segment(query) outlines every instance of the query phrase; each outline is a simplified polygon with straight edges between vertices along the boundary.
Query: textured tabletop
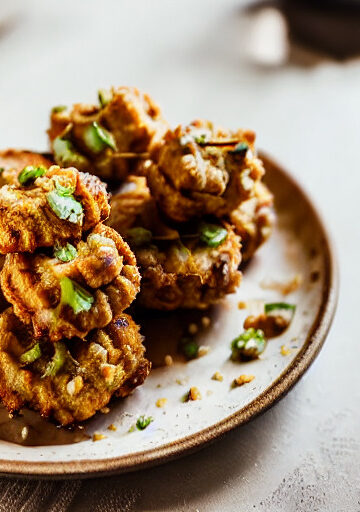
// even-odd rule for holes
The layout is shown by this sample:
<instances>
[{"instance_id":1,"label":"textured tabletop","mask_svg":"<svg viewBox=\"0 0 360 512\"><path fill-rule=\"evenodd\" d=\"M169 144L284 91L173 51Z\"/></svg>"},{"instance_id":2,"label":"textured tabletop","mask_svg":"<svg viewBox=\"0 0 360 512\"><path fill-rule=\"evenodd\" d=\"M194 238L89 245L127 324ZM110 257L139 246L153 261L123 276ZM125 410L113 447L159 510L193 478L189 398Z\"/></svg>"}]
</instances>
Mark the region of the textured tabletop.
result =
<instances>
[{"instance_id":1,"label":"textured tabletop","mask_svg":"<svg viewBox=\"0 0 360 512\"><path fill-rule=\"evenodd\" d=\"M360 301L360 247L358 191L360 187L360 60L341 63L307 53L291 52L282 64L270 53L266 67L258 60L259 48L252 54L247 45L254 35L248 15L241 8L244 2L231 0L181 0L102 0L2 0L0 7L0 139L2 147L12 146L42 149L47 147L45 131L51 106L86 99L93 100L96 89L113 84L135 85L153 95L172 124L188 121L195 117L205 117L234 128L239 126L253 128L258 133L258 143L295 175L310 193L322 213L336 244L341 274L340 300L335 321L320 356L290 394L267 413L196 454L160 467L127 475L94 481L46 482L0 481L0 510L52 511L188 511L345 512L360 511L360 409L359 330L356 323Z\"/></svg>"}]
</instances>

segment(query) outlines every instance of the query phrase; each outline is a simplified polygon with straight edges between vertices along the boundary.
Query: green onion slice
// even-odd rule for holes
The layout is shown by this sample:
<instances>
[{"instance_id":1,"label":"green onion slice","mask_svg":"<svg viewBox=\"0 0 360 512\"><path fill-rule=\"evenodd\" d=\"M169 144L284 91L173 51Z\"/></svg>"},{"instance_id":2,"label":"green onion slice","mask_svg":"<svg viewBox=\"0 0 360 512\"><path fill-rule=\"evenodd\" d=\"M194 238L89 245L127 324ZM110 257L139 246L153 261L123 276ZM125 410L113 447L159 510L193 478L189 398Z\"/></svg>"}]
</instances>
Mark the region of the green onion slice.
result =
<instances>
[{"instance_id":1,"label":"green onion slice","mask_svg":"<svg viewBox=\"0 0 360 512\"><path fill-rule=\"evenodd\" d=\"M231 342L231 348L232 352L231 359L235 361L238 360L245 360L254 359L258 358L261 353L265 350L267 343L264 336L264 332L260 329L250 328L246 330Z\"/></svg>"},{"instance_id":2,"label":"green onion slice","mask_svg":"<svg viewBox=\"0 0 360 512\"><path fill-rule=\"evenodd\" d=\"M48 377L52 377L56 376L61 369L65 363L68 352L66 346L63 342L59 341L54 343L54 354L51 360L47 365L45 371L42 376L43 378Z\"/></svg>"},{"instance_id":3,"label":"green onion slice","mask_svg":"<svg viewBox=\"0 0 360 512\"><path fill-rule=\"evenodd\" d=\"M100 105L103 109L108 103L110 103L112 99L112 92L105 89L101 89L99 90L98 91L98 97Z\"/></svg>"},{"instance_id":4,"label":"green onion slice","mask_svg":"<svg viewBox=\"0 0 360 512\"><path fill-rule=\"evenodd\" d=\"M52 109L52 113L59 113L64 111L67 110L67 106L63 105L57 105L59 106L54 106Z\"/></svg>"},{"instance_id":5,"label":"green onion slice","mask_svg":"<svg viewBox=\"0 0 360 512\"><path fill-rule=\"evenodd\" d=\"M86 158L75 150L74 146L70 140L60 137L55 138L53 142L53 146L54 156L57 163L62 166L73 166L78 168L85 167L88 163Z\"/></svg>"},{"instance_id":6,"label":"green onion slice","mask_svg":"<svg viewBox=\"0 0 360 512\"><path fill-rule=\"evenodd\" d=\"M185 337L180 340L180 344L179 347L181 352L186 358L188 360L194 359L198 357L199 347L196 341L192 338L188 337Z\"/></svg>"},{"instance_id":7,"label":"green onion slice","mask_svg":"<svg viewBox=\"0 0 360 512\"><path fill-rule=\"evenodd\" d=\"M74 190L70 187L63 187L56 179L55 183L56 189L49 192L46 195L49 205L53 211L60 219L69 221L75 224L82 224L83 218L83 209L82 204L75 199L73 195Z\"/></svg>"},{"instance_id":8,"label":"green onion slice","mask_svg":"<svg viewBox=\"0 0 360 512\"><path fill-rule=\"evenodd\" d=\"M87 126L84 132L83 136L85 144L89 150L95 153L99 153L108 147L116 151L116 145L115 140L112 134L107 130L100 126L99 126L97 122L93 122L93 123Z\"/></svg>"},{"instance_id":9,"label":"green onion slice","mask_svg":"<svg viewBox=\"0 0 360 512\"><path fill-rule=\"evenodd\" d=\"M240 142L235 147L235 148L229 151L230 154L239 155L237 154L245 155L247 151L249 148L248 144L244 142Z\"/></svg>"},{"instance_id":10,"label":"green onion slice","mask_svg":"<svg viewBox=\"0 0 360 512\"><path fill-rule=\"evenodd\" d=\"M280 316L282 317L290 323L294 314L296 309L296 305L280 302L278 303L271 303L265 304L264 309L265 314L269 315L270 316Z\"/></svg>"},{"instance_id":11,"label":"green onion slice","mask_svg":"<svg viewBox=\"0 0 360 512\"><path fill-rule=\"evenodd\" d=\"M145 417L145 415L141 415L137 420L136 424L136 428L139 430L143 430L148 427L151 422L154 421L153 417L149 416L150 417Z\"/></svg>"},{"instance_id":12,"label":"green onion slice","mask_svg":"<svg viewBox=\"0 0 360 512\"><path fill-rule=\"evenodd\" d=\"M21 185L25 185L29 182L33 182L37 177L39 177L43 176L46 172L46 167L42 166L33 166L29 165L31 166L26 166L20 173L18 176L18 180Z\"/></svg>"},{"instance_id":13,"label":"green onion slice","mask_svg":"<svg viewBox=\"0 0 360 512\"><path fill-rule=\"evenodd\" d=\"M220 226L213 224L202 223L199 230L200 232L200 240L210 247L215 248L225 241L228 235L228 233L226 229Z\"/></svg>"},{"instance_id":14,"label":"green onion slice","mask_svg":"<svg viewBox=\"0 0 360 512\"><path fill-rule=\"evenodd\" d=\"M71 261L77 257L77 250L72 244L68 243L64 246L60 246L60 245L55 246L54 251L54 256L58 259L63 262L67 262Z\"/></svg>"},{"instance_id":15,"label":"green onion slice","mask_svg":"<svg viewBox=\"0 0 360 512\"><path fill-rule=\"evenodd\" d=\"M25 364L30 364L40 358L42 354L41 350L40 345L39 343L36 343L32 348L28 350L20 356L20 363Z\"/></svg>"},{"instance_id":16,"label":"green onion slice","mask_svg":"<svg viewBox=\"0 0 360 512\"><path fill-rule=\"evenodd\" d=\"M68 305L72 308L75 314L85 311L89 311L94 303L94 299L92 295L79 285L79 284L67 277L63 277L60 281L61 293L61 304Z\"/></svg>"}]
</instances>

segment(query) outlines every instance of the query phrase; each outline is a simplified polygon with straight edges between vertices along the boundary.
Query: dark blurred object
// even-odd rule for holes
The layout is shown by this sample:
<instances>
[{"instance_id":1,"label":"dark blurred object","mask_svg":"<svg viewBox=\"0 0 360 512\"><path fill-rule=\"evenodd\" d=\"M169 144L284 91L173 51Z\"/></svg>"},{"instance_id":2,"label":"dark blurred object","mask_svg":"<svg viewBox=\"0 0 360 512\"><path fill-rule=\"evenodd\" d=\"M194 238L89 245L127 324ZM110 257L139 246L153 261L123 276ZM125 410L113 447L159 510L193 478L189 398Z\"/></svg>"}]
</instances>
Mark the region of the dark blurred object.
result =
<instances>
[{"instance_id":1,"label":"dark blurred object","mask_svg":"<svg viewBox=\"0 0 360 512\"><path fill-rule=\"evenodd\" d=\"M360 0L282 0L280 6L288 22L290 37L298 42L327 53L336 58L341 59L348 58L360 53Z\"/></svg>"}]
</instances>

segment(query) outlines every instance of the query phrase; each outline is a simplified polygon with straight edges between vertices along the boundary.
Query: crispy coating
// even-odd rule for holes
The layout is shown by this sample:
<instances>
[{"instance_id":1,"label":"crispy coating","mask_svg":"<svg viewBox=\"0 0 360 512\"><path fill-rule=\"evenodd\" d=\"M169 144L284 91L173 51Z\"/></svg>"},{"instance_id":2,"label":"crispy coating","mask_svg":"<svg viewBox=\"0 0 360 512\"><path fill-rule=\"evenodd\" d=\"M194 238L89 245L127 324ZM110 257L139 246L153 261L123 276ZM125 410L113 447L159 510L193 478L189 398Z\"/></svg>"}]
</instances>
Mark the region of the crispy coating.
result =
<instances>
[{"instance_id":1,"label":"crispy coating","mask_svg":"<svg viewBox=\"0 0 360 512\"><path fill-rule=\"evenodd\" d=\"M54 164L50 160L41 154L26 150L8 149L0 152L0 167L1 171L0 178L0 186L7 184L11 184L18 185L17 177L23 168L30 165L33 166L39 166L41 165L47 168Z\"/></svg>"},{"instance_id":2,"label":"crispy coating","mask_svg":"<svg viewBox=\"0 0 360 512\"><path fill-rule=\"evenodd\" d=\"M131 176L111 199L111 213L108 223L128 240L136 256L142 278L141 289L136 302L144 307L165 310L171 310L179 308L206 308L211 304L217 302L227 294L232 293L239 284L241 275L238 269L241 259L241 242L230 225L223 223L228 232L227 238L218 248L211 248L200 242L192 225L168 225L158 212L155 202L151 196L144 177ZM130 232L139 226L151 232L152 239L142 245ZM188 237L184 234L194 232Z\"/></svg>"},{"instance_id":3,"label":"crispy coating","mask_svg":"<svg viewBox=\"0 0 360 512\"><path fill-rule=\"evenodd\" d=\"M21 321L28 325L32 323L35 337L47 337L52 341L75 337L85 338L90 330L106 326L110 321L128 307L133 301L140 288L140 276L136 266L136 260L127 243L110 227L98 224L87 237L86 241L80 241L77 245L77 256L72 260L65 263L56 258L40 252L7 254L1 276L1 286L6 299L13 305L14 311ZM62 300L61 283L62 278L69 278L88 292L94 300L90 309L75 313L73 307Z\"/></svg>"},{"instance_id":4,"label":"crispy coating","mask_svg":"<svg viewBox=\"0 0 360 512\"><path fill-rule=\"evenodd\" d=\"M211 215L221 218L227 215L243 201L251 198L254 183L262 178L264 170L261 160L253 156L255 134L250 131L241 131L233 132L215 128L209 121L196 121L185 127L180 126L173 131L168 131L165 137L165 142L159 151L158 157L146 170L151 191L163 212L171 219L177 222L183 222L195 217ZM243 143L245 149L235 151L237 143Z\"/></svg>"},{"instance_id":5,"label":"crispy coating","mask_svg":"<svg viewBox=\"0 0 360 512\"><path fill-rule=\"evenodd\" d=\"M99 222L106 219L109 215L110 209L105 185L96 177L88 174L79 172L74 168L62 169L54 165L47 171L45 175L36 179L32 186L6 185L0 188L0 253L26 252L32 252L39 247L49 247L54 246L56 242L61 243L71 240L80 239L83 231L89 230ZM82 204L83 214L76 222L60 219L50 206L48 199L48 193L56 189L56 183L74 190L73 197Z\"/></svg>"},{"instance_id":6,"label":"crispy coating","mask_svg":"<svg viewBox=\"0 0 360 512\"><path fill-rule=\"evenodd\" d=\"M241 260L240 243L239 239L230 226L226 226L228 233L227 238L218 248L210 248L197 241L190 241L185 238L177 241L164 242L143 247L136 249L136 255L142 278L142 287L137 301L142 307L164 310L173 310L179 308L192 308L203 309L223 298L227 294L235 292L236 288L240 283L241 275L238 269Z\"/></svg>"},{"instance_id":7,"label":"crispy coating","mask_svg":"<svg viewBox=\"0 0 360 512\"><path fill-rule=\"evenodd\" d=\"M24 326L9 308L0 315L0 398L11 414L26 406L40 412L41 416L54 418L60 425L67 425L88 419L108 404L112 396L125 397L134 389L143 383L149 372L151 364L144 357L145 351L139 329L130 316L123 313L117 316L107 327L93 331L85 342L81 340L65 341L66 349L66 361L55 376L43 376L54 351L53 345L44 338L40 340L41 357L33 363L25 365L20 362L21 355L34 345L32 328Z\"/></svg>"},{"instance_id":8,"label":"crispy coating","mask_svg":"<svg viewBox=\"0 0 360 512\"><path fill-rule=\"evenodd\" d=\"M124 153L133 153L154 152L159 145L168 127L157 104L146 94L141 93L136 87L119 87L111 89L109 102L103 106L83 104L75 104L71 111L52 111L48 133L51 142L54 148L54 140L58 137L64 137L72 143L74 152L73 160L67 160L66 165L73 165L80 170L86 170L95 174L106 180L117 180L122 179L129 173L129 169L137 163L134 159L129 160L118 155ZM115 149L107 146L98 151L90 147L86 137L86 129L94 122L111 133L115 142ZM62 158L57 155L55 150L55 158L60 166L64 164Z\"/></svg>"},{"instance_id":9,"label":"crispy coating","mask_svg":"<svg viewBox=\"0 0 360 512\"><path fill-rule=\"evenodd\" d=\"M275 219L273 208L273 196L265 184L261 182L257 182L254 186L254 195L249 199L241 203L237 209L233 210L230 214L230 220L234 227L236 233L241 236L242 248L242 261L245 262L252 258L255 252L270 236Z\"/></svg>"}]
</instances>

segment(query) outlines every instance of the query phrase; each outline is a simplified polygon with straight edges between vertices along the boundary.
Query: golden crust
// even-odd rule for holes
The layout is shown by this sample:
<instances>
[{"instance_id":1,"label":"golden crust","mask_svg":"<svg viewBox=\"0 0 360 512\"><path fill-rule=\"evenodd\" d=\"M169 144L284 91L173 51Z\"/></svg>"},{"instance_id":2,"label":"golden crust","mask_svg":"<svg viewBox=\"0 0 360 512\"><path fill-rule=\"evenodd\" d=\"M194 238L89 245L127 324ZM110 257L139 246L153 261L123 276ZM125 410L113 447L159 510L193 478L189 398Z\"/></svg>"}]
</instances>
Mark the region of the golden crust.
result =
<instances>
[{"instance_id":1,"label":"golden crust","mask_svg":"<svg viewBox=\"0 0 360 512\"><path fill-rule=\"evenodd\" d=\"M26 406L39 412L43 417L52 417L62 426L86 420L108 404L112 396L126 396L136 387L142 384L150 370L150 364L144 357L145 350L142 344L142 337L139 333L139 329L130 316L123 314L116 317L106 328L93 331L86 341L75 340L70 343L65 342L69 354L71 354L56 376L41 377L52 355L52 344L43 339L39 341L42 354L39 359L26 367L19 362L20 357L34 342L32 330L21 323L10 308L0 315L0 398L11 414Z\"/></svg>"},{"instance_id":2,"label":"golden crust","mask_svg":"<svg viewBox=\"0 0 360 512\"><path fill-rule=\"evenodd\" d=\"M177 222L184 222L196 217L211 215L221 218L227 215L243 201L251 197L254 182L260 180L265 172L260 160L252 156L255 136L253 132L240 130L236 132L226 131L213 127L209 121L195 121L186 127L180 126L173 131L168 131L165 137L165 141L159 151L158 156L148 169L147 174L151 191L161 210L171 219ZM237 141L246 144L252 151L234 152L235 144L230 141ZM214 142L214 145L206 145L198 141L202 138Z\"/></svg>"},{"instance_id":3,"label":"golden crust","mask_svg":"<svg viewBox=\"0 0 360 512\"><path fill-rule=\"evenodd\" d=\"M65 136L73 145L76 152L81 155L81 164L78 159L67 164L76 166L81 170L89 171L107 180L117 180L122 179L128 175L131 168L136 166L136 161L124 159L118 153L131 153L154 152L159 145L168 127L157 104L146 94L141 93L136 87L119 87L111 89L111 100L103 107L79 103L74 105L71 111L52 112L48 133L51 143L59 136ZM84 132L87 128L93 122L110 131L114 138L116 145L116 151L110 148L106 148L98 153L91 150L84 140Z\"/></svg>"},{"instance_id":4,"label":"golden crust","mask_svg":"<svg viewBox=\"0 0 360 512\"><path fill-rule=\"evenodd\" d=\"M88 230L109 216L110 208L105 186L97 177L78 172L75 168L61 169L53 165L42 177L36 179L33 186L25 187L10 185L6 185L0 188L0 253L27 252L32 252L39 247L49 247L54 246L56 242L63 243L72 240L80 239L83 230ZM75 199L82 204L84 213L82 222L76 223L60 219L52 210L47 199L47 193L55 188L56 180L60 180L64 185L72 187Z\"/></svg>"},{"instance_id":5,"label":"golden crust","mask_svg":"<svg viewBox=\"0 0 360 512\"><path fill-rule=\"evenodd\" d=\"M30 165L35 166L42 166L49 168L53 163L52 161L40 154L26 150L8 149L0 152L0 169L2 169L0 177L0 186L7 184L11 184L18 185L17 177L23 168Z\"/></svg>"},{"instance_id":6,"label":"golden crust","mask_svg":"<svg viewBox=\"0 0 360 512\"><path fill-rule=\"evenodd\" d=\"M23 253L7 254L1 276L1 285L5 298L13 305L15 314L26 324L32 323L35 337L47 336L52 341L75 337L84 338L90 330L106 326L113 318L127 308L133 301L140 288L140 276L136 266L136 260L127 243L110 227L98 224L88 236L86 241L80 241L77 245L77 257L71 261L64 263L43 253ZM61 278L69 278L87 290L93 298L93 303L89 311L82 311L76 314L70 306L61 303L61 291L60 282Z\"/></svg>"}]
</instances>

